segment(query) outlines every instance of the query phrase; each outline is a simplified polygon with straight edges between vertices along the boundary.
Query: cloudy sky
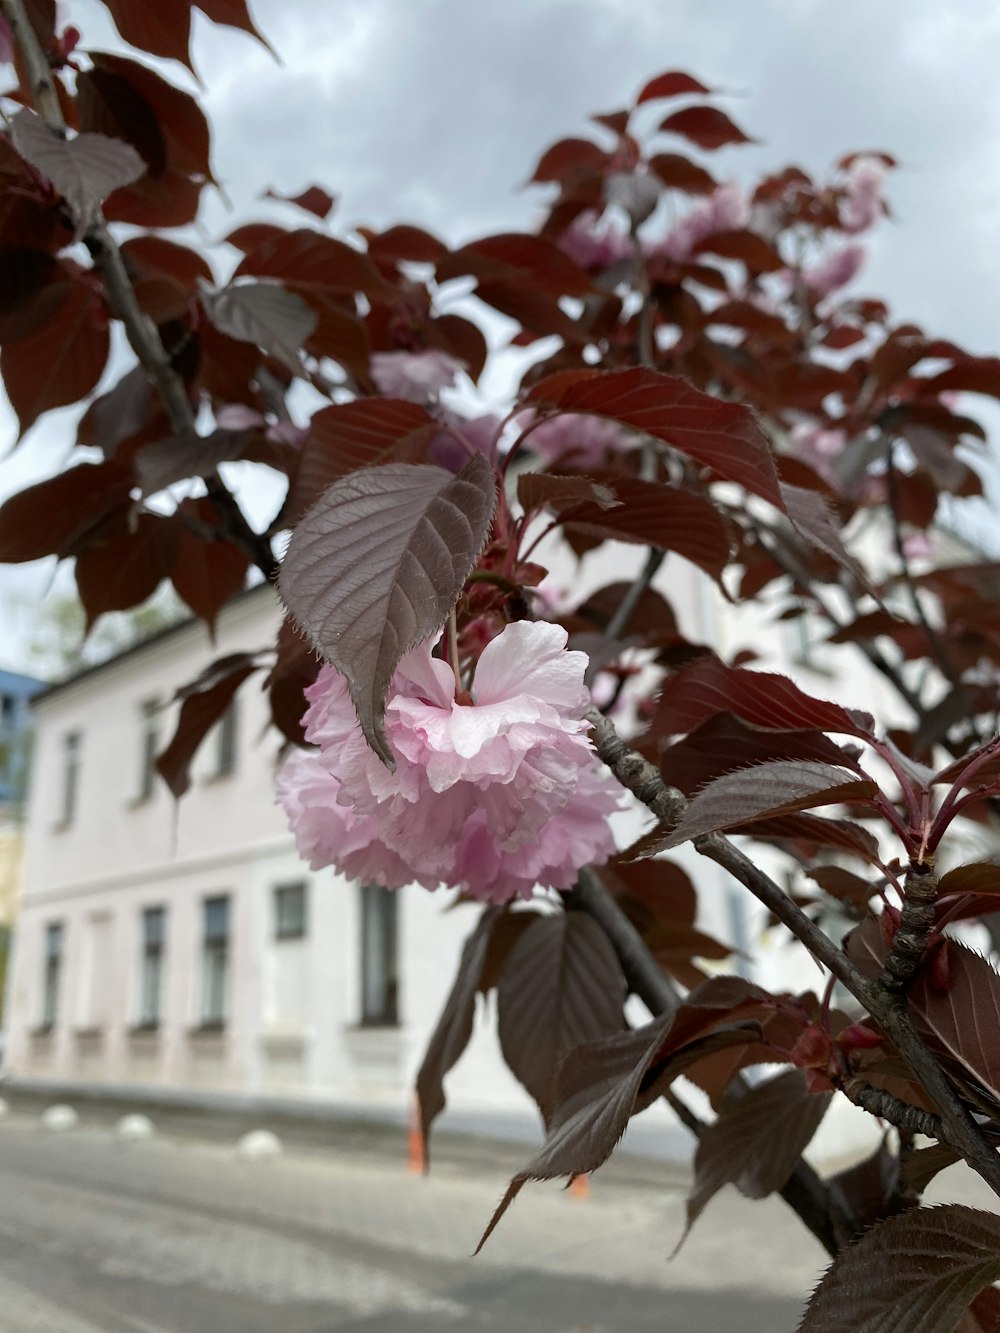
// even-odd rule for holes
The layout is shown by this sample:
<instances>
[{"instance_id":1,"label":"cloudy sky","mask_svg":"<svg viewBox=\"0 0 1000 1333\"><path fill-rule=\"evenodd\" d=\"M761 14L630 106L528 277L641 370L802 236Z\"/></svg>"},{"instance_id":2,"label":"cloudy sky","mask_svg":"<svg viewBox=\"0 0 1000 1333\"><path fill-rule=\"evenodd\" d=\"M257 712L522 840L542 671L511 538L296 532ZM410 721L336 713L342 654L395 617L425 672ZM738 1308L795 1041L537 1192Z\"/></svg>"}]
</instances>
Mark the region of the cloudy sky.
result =
<instances>
[{"instance_id":1,"label":"cloudy sky","mask_svg":"<svg viewBox=\"0 0 1000 1333\"><path fill-rule=\"evenodd\" d=\"M902 164L889 183L894 219L880 230L858 289L888 297L897 312L980 352L1000 352L1000 83L996 76L1000 10L991 0L967 0L951 13L932 0L518 0L250 0L255 17L283 64L244 34L195 18L194 54L214 132L214 165L231 207L216 196L205 201L203 229L207 240L250 218L305 216L257 198L267 185L291 193L316 180L339 196L333 230L347 236L353 223L415 222L453 242L533 222L540 196L522 187L542 149L559 136L584 133L588 114L622 107L650 76L667 68L686 69L729 95L722 105L759 144L721 150L712 163L717 175L750 182L761 171L794 162L819 173L847 149L886 148ZM6 494L64 463L72 441L73 413L52 413L0 465L0 494ZM0 660L17 665L46 571L0 571ZM119 47L113 28L96 0L67 0L65 11L83 31L85 47ZM1 405L0 438L4 454L15 433L9 412ZM166 76L192 87L181 66L163 62Z\"/></svg>"}]
</instances>

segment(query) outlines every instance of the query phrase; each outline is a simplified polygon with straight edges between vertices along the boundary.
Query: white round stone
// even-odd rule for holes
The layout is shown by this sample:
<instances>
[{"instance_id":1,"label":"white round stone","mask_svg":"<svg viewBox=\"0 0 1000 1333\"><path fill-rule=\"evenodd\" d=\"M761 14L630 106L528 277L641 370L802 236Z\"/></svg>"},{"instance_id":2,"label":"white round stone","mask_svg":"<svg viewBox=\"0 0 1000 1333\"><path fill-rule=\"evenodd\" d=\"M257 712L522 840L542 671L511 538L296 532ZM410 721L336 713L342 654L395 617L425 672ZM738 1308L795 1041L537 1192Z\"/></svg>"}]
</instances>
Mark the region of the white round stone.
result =
<instances>
[{"instance_id":1,"label":"white round stone","mask_svg":"<svg viewBox=\"0 0 1000 1333\"><path fill-rule=\"evenodd\" d=\"M63 1104L56 1104L44 1109L41 1118L41 1126L48 1131L59 1132L75 1128L79 1122L79 1116L73 1107Z\"/></svg>"},{"instance_id":2,"label":"white round stone","mask_svg":"<svg viewBox=\"0 0 1000 1333\"><path fill-rule=\"evenodd\" d=\"M278 1156L284 1151L281 1141L278 1136L269 1130L263 1129L248 1132L241 1137L237 1144L237 1153L242 1157L249 1160L258 1160Z\"/></svg>"},{"instance_id":3,"label":"white round stone","mask_svg":"<svg viewBox=\"0 0 1000 1333\"><path fill-rule=\"evenodd\" d=\"M147 1140L153 1137L155 1130L154 1125L150 1118L142 1114L135 1113L122 1116L117 1122L115 1128L115 1136L122 1141L131 1142Z\"/></svg>"}]
</instances>

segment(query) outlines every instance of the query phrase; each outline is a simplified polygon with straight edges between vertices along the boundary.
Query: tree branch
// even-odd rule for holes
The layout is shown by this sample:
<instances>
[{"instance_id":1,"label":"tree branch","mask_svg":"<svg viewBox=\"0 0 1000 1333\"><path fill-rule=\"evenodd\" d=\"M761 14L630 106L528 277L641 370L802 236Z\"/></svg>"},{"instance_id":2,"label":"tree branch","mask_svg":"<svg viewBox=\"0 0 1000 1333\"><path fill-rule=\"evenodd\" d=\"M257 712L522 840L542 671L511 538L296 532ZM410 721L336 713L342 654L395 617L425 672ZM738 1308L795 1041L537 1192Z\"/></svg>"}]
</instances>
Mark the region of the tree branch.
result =
<instances>
[{"instance_id":1,"label":"tree branch","mask_svg":"<svg viewBox=\"0 0 1000 1333\"><path fill-rule=\"evenodd\" d=\"M120 249L100 211L82 237L104 286L108 309L123 325L130 346L157 390L173 431L177 434L196 431L195 413L183 381L174 368L154 323L140 308ZM65 139L67 129L49 64L32 27L23 0L0 0L0 11L8 24L27 71L36 111L54 135ZM208 493L219 516L221 530L269 580L275 573L275 562L269 540L252 529L235 498L217 475L207 482Z\"/></svg>"},{"instance_id":2,"label":"tree branch","mask_svg":"<svg viewBox=\"0 0 1000 1333\"><path fill-rule=\"evenodd\" d=\"M941 1068L920 1037L905 1006L877 981L869 981L772 879L720 833L709 833L693 840L697 851L722 866L749 889L862 1004L897 1048L905 1063L930 1095L940 1114L943 1134L1000 1197L1000 1156L987 1140ZM597 752L617 776L620 772L639 780L622 781L659 819L661 810L667 811L667 825L675 823L686 803L680 794L672 791L646 760L632 750L617 736L613 723L599 715L600 725L594 724Z\"/></svg>"},{"instance_id":3,"label":"tree branch","mask_svg":"<svg viewBox=\"0 0 1000 1333\"><path fill-rule=\"evenodd\" d=\"M585 911L602 927L616 951L629 987L655 1016L674 1013L684 999L675 984L654 959L634 926L605 887L598 873L589 866L580 870L576 887L564 896L567 908ZM836 1256L844 1240L860 1233L860 1226L840 1192L831 1189L806 1162L800 1161L780 1194L831 1256ZM671 1087L664 1097L681 1122L697 1139L707 1127ZM736 1096L745 1095L750 1087L738 1073L729 1085Z\"/></svg>"}]
</instances>

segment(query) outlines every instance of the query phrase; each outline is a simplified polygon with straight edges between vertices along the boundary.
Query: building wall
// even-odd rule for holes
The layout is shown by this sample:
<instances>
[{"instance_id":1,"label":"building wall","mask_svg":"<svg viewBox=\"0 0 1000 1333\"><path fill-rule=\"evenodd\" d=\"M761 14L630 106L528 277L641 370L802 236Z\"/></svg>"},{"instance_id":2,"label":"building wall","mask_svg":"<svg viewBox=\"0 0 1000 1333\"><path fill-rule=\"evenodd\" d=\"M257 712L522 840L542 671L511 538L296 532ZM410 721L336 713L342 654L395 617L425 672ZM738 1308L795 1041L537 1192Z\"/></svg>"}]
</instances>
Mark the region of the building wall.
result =
<instances>
[{"instance_id":1,"label":"building wall","mask_svg":"<svg viewBox=\"0 0 1000 1333\"><path fill-rule=\"evenodd\" d=\"M462 944L476 917L474 908L452 908L452 895L407 888L398 896L399 1022L394 1026L363 1024L360 889L329 871L312 874L301 864L271 788L279 742L267 726L266 699L254 677L239 692L237 759L232 773L216 773L217 746L211 736L194 764L192 789L176 806L161 782L142 795L143 716L150 701L161 703L161 738L171 735L177 705L168 702L179 685L194 678L213 657L268 647L280 614L272 592L264 587L231 603L219 617L214 645L203 626L191 623L100 668L40 700L23 900L8 988L6 1071L14 1078L168 1087L298 1097L405 1113L422 1056L451 984ZM486 1012L471 1045L447 1082L451 1121L498 1129L537 1125L537 1113L499 1058ZM202 1013L204 901L221 893L231 896L226 1023L205 1026ZM703 892L702 928L735 944L746 943L750 913L745 895L715 867L689 854ZM661 580L687 637L717 643L726 629L717 622L719 600L679 562L668 561ZM143 910L165 907L161 1019L155 1028L139 1025ZM596 586L634 574L645 554L636 547L589 556L567 582L576 601ZM275 939L274 889L301 880L308 885L308 932L303 939ZM45 1013L47 930L62 926L56 1011L50 1024ZM66 817L66 737L79 735L79 769L74 810ZM857 1133L847 1107L847 1119L828 1128L829 1151L840 1151ZM620 843L630 842L649 821L643 812L622 815ZM654 1107L652 1132L677 1147L668 1112Z\"/></svg>"}]
</instances>

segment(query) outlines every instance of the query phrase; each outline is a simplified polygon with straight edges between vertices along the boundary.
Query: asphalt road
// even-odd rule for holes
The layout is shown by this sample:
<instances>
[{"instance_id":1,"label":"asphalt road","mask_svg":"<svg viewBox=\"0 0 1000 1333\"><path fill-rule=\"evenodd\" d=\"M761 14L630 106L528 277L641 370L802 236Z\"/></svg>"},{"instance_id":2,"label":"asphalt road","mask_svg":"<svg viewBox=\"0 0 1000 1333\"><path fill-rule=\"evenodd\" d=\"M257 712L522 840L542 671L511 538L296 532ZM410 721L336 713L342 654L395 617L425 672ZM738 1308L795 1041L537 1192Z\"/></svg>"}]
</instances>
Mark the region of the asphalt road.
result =
<instances>
[{"instance_id":1,"label":"asphalt road","mask_svg":"<svg viewBox=\"0 0 1000 1333\"><path fill-rule=\"evenodd\" d=\"M778 1200L752 1204L729 1191L717 1198L676 1259L667 1261L683 1227L683 1182L654 1166L645 1182L594 1179L589 1198L580 1201L550 1186L528 1185L478 1259L469 1254L509 1174L507 1162L445 1163L427 1178L409 1176L394 1153L297 1150L267 1161L241 1161L230 1146L184 1138L122 1144L104 1127L46 1133L33 1116L0 1119L0 1332L5 1333L323 1333L330 1329L374 1333L429 1333L433 1330L503 1330L512 1333L721 1333L793 1333L806 1295L824 1264L822 1252Z\"/></svg>"}]
</instances>

